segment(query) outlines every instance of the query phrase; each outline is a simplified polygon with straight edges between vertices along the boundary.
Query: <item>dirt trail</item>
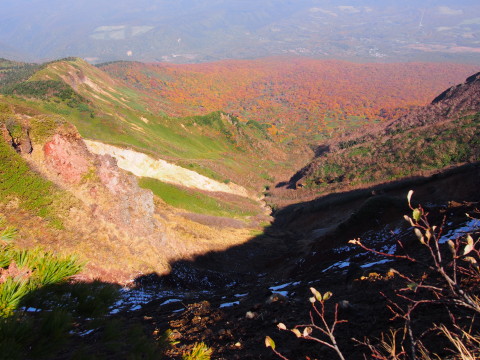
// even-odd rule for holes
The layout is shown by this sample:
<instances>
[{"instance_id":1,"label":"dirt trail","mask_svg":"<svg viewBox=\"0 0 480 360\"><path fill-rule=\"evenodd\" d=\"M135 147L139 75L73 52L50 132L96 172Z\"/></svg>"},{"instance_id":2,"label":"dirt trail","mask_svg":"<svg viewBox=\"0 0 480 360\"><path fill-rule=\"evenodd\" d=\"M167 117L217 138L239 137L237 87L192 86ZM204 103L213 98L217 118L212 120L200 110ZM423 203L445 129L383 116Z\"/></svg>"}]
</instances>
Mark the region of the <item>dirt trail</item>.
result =
<instances>
[{"instance_id":1,"label":"dirt trail","mask_svg":"<svg viewBox=\"0 0 480 360\"><path fill-rule=\"evenodd\" d=\"M245 197L254 198L245 188L233 183L225 184L211 179L195 172L167 162L160 159L155 159L145 154L128 149L124 149L99 142L89 140L85 140L87 147L92 153L102 155L108 154L116 159L119 167L132 173L137 176L154 178L164 182L196 189L215 192L223 192L237 195Z\"/></svg>"}]
</instances>

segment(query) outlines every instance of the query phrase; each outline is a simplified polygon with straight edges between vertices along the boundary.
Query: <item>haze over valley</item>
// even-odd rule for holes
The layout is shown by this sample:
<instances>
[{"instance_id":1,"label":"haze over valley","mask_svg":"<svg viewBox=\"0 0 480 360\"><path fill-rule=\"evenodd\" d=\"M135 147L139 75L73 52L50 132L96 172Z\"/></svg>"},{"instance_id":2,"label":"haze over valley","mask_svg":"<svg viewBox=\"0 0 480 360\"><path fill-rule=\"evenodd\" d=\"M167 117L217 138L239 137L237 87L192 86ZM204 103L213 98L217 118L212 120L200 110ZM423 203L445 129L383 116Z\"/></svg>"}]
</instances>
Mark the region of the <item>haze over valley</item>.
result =
<instances>
[{"instance_id":1,"label":"haze over valley","mask_svg":"<svg viewBox=\"0 0 480 360\"><path fill-rule=\"evenodd\" d=\"M60 0L43 1L3 0L0 18L0 56L22 60L51 60L69 56L80 56L94 63L116 60L163 61L186 63L231 59L253 58L285 54L359 61L397 62L402 61L442 61L478 63L480 36L480 5L475 1L370 1L352 2L313 0L292 1L288 0L232 0L228 1L212 0L203 1L183 0L173 2L164 0L155 2L120 0L113 5L109 0L86 1Z\"/></svg>"}]
</instances>

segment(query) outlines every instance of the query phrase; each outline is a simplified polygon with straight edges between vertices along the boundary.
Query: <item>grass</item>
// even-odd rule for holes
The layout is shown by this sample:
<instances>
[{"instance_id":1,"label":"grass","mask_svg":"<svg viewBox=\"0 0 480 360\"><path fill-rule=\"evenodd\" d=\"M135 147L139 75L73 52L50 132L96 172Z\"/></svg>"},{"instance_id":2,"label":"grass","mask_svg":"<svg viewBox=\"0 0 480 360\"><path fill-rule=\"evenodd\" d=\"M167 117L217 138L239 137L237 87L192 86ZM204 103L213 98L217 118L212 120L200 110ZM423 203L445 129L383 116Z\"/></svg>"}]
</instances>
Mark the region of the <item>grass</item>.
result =
<instances>
[{"instance_id":1,"label":"grass","mask_svg":"<svg viewBox=\"0 0 480 360\"><path fill-rule=\"evenodd\" d=\"M58 257L51 253L45 252L40 249L19 249L9 244L0 247L0 264L5 271L9 274L4 281L0 283L0 317L9 316L18 308L22 300L31 292L48 285L59 283L81 271L83 264L79 263L74 256Z\"/></svg>"},{"instance_id":2,"label":"grass","mask_svg":"<svg viewBox=\"0 0 480 360\"><path fill-rule=\"evenodd\" d=\"M21 207L27 210L33 211L37 215L49 219L52 225L56 227L62 227L61 222L57 215L58 211L55 206L55 202L59 195L59 190L56 189L52 183L46 180L32 170L21 156L16 153L14 149L1 139L0 142L0 197L2 202L18 199Z\"/></svg>"},{"instance_id":3,"label":"grass","mask_svg":"<svg viewBox=\"0 0 480 360\"><path fill-rule=\"evenodd\" d=\"M56 116L74 124L83 137L123 147L128 146L140 151L157 156L178 164L191 164L204 175L220 181L229 179L259 191L264 181L255 170L269 158L275 159L281 144L275 144L269 139L264 126L252 120L247 122L241 121L233 116L218 111L205 115L179 118L157 115L159 111L148 107L148 96L136 89L117 84L111 80L107 74L77 59L67 59L43 65L32 77L24 78L9 93L13 95L4 98L9 102L26 105L34 111L45 116ZM77 93L72 93L72 88L61 81L67 73L71 75L72 71L87 79L95 85L88 86L83 83L76 83ZM245 171L253 174L243 183Z\"/></svg>"},{"instance_id":4,"label":"grass","mask_svg":"<svg viewBox=\"0 0 480 360\"><path fill-rule=\"evenodd\" d=\"M191 351L187 353L182 356L182 360L210 360L212 352L212 351L208 346L203 343L195 343Z\"/></svg>"},{"instance_id":5,"label":"grass","mask_svg":"<svg viewBox=\"0 0 480 360\"><path fill-rule=\"evenodd\" d=\"M71 331L78 326L78 320L87 321L102 321L119 296L118 287L111 284L96 281L92 283L74 283L67 281L82 270L83 264L77 261L75 256L60 256L38 249L21 249L15 246L15 234L2 218L0 220L0 233L2 240L0 247L0 308L0 359L50 358L61 349L65 350L66 346L71 340ZM37 308L34 314L22 309Z\"/></svg>"},{"instance_id":6,"label":"grass","mask_svg":"<svg viewBox=\"0 0 480 360\"><path fill-rule=\"evenodd\" d=\"M174 207L186 210L191 212L216 216L233 217L231 218L253 215L253 213L245 210L234 204L211 197L200 192L165 183L155 179L149 178L141 178L139 182L141 187L152 190L155 195L159 197L168 204Z\"/></svg>"}]
</instances>

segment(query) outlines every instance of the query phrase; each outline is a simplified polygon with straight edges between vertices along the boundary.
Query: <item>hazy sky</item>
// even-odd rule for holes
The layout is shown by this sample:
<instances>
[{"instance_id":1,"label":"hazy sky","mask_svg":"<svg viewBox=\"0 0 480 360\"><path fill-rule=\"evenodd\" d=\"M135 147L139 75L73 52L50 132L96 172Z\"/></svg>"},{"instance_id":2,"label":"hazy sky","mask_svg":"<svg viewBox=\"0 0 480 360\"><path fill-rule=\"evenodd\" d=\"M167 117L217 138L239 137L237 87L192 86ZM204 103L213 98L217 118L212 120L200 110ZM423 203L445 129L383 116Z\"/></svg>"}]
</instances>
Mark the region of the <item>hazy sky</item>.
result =
<instances>
[{"instance_id":1,"label":"hazy sky","mask_svg":"<svg viewBox=\"0 0 480 360\"><path fill-rule=\"evenodd\" d=\"M395 56L414 59L431 53L435 56L442 54L447 59L462 56L476 62L477 51L480 47L480 0L443 1L385 0L342 1L296 0L109 0L2 0L0 16L0 56L38 60L70 56L80 56L100 61L128 58L143 60L158 60L188 62L213 60L225 58L245 58L289 53L298 55L368 59L394 61Z\"/></svg>"}]
</instances>

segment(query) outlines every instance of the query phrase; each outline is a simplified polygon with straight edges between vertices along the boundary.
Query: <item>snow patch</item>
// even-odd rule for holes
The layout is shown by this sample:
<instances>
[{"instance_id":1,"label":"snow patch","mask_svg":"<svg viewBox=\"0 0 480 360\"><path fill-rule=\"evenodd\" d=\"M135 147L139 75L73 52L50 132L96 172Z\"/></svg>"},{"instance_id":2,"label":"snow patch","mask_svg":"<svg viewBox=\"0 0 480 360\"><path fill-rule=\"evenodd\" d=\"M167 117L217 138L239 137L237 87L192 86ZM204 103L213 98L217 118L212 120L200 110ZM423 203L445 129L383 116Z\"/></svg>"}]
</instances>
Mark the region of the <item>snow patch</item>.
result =
<instances>
[{"instance_id":1,"label":"snow patch","mask_svg":"<svg viewBox=\"0 0 480 360\"><path fill-rule=\"evenodd\" d=\"M181 299L171 298L173 299L169 299L160 304L160 306L161 306L172 303L176 302L180 302L183 300Z\"/></svg>"},{"instance_id":2,"label":"snow patch","mask_svg":"<svg viewBox=\"0 0 480 360\"><path fill-rule=\"evenodd\" d=\"M334 268L338 269L342 269L348 267L350 264L350 258L349 258L344 261L341 261L337 262L323 270L322 272L325 272Z\"/></svg>"},{"instance_id":3,"label":"snow patch","mask_svg":"<svg viewBox=\"0 0 480 360\"><path fill-rule=\"evenodd\" d=\"M231 307L235 305L237 305L241 302L237 301L232 301L234 302L229 302L220 304L219 308L222 308Z\"/></svg>"},{"instance_id":4,"label":"snow patch","mask_svg":"<svg viewBox=\"0 0 480 360\"><path fill-rule=\"evenodd\" d=\"M450 239L455 239L462 236L479 229L480 225L480 220L478 219L471 219L465 223L460 227L450 230L444 235L439 239L439 243L445 243Z\"/></svg>"},{"instance_id":5,"label":"snow patch","mask_svg":"<svg viewBox=\"0 0 480 360\"><path fill-rule=\"evenodd\" d=\"M246 296L250 293L246 292L248 293L240 294L235 294L234 297L241 298Z\"/></svg>"},{"instance_id":6,"label":"snow patch","mask_svg":"<svg viewBox=\"0 0 480 360\"><path fill-rule=\"evenodd\" d=\"M368 268L377 265L378 265L393 261L390 259L382 259L377 261L364 264L359 267L364 268Z\"/></svg>"}]
</instances>

